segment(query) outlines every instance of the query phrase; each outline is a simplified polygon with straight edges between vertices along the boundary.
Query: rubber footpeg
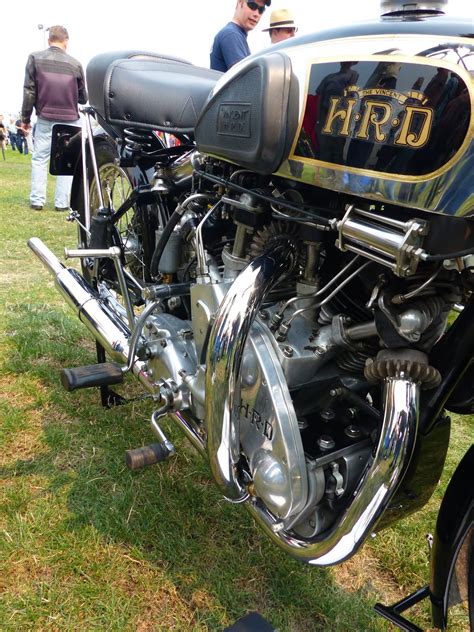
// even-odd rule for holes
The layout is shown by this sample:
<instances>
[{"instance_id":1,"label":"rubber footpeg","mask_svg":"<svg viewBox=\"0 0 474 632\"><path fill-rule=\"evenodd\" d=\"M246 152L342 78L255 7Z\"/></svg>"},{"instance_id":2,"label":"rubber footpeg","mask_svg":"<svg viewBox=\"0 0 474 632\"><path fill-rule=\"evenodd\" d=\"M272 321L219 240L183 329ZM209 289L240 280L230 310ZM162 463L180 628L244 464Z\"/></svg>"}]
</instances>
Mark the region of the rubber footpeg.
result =
<instances>
[{"instance_id":1,"label":"rubber footpeg","mask_svg":"<svg viewBox=\"0 0 474 632\"><path fill-rule=\"evenodd\" d=\"M138 470L150 465L158 463L167 459L170 454L170 452L164 444L160 443L155 443L139 448L126 450L125 455L125 461L128 468L132 470Z\"/></svg>"},{"instance_id":2,"label":"rubber footpeg","mask_svg":"<svg viewBox=\"0 0 474 632\"><path fill-rule=\"evenodd\" d=\"M119 364L110 362L111 363L103 363L61 370L60 376L62 385L66 391L70 392L78 389L107 386L122 383L123 381L123 373Z\"/></svg>"}]
</instances>

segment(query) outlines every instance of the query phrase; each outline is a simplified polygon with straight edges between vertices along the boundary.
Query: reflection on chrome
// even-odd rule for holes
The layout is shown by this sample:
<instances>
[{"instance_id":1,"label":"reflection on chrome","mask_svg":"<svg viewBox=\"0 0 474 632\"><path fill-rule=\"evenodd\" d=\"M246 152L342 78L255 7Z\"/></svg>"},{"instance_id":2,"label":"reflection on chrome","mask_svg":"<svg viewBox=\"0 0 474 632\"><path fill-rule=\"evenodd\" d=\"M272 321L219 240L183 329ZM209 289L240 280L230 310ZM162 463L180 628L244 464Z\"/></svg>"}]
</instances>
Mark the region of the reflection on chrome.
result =
<instances>
[{"instance_id":1,"label":"reflection on chrome","mask_svg":"<svg viewBox=\"0 0 474 632\"><path fill-rule=\"evenodd\" d=\"M420 386L410 380L387 378L384 385L384 417L378 444L372 462L367 468L354 494L354 498L341 517L332 528L313 539L306 540L283 530L274 529L278 522L270 513L257 504L249 505L250 512L273 540L291 555L311 564L325 566L340 563L355 553L374 529L379 518L388 505L398 484L406 470L412 456L416 435Z\"/></svg>"},{"instance_id":2,"label":"reflection on chrome","mask_svg":"<svg viewBox=\"0 0 474 632\"><path fill-rule=\"evenodd\" d=\"M285 238L275 240L265 253L253 260L242 272L229 289L218 311L209 341L206 363L206 415L208 435L208 450L212 473L218 485L228 500L240 502L248 497L247 490L238 475L237 468L240 452L240 443L238 421L234 412L236 387L244 348L251 326L264 298L273 285L286 273L291 270L295 262L293 245Z\"/></svg>"}]
</instances>

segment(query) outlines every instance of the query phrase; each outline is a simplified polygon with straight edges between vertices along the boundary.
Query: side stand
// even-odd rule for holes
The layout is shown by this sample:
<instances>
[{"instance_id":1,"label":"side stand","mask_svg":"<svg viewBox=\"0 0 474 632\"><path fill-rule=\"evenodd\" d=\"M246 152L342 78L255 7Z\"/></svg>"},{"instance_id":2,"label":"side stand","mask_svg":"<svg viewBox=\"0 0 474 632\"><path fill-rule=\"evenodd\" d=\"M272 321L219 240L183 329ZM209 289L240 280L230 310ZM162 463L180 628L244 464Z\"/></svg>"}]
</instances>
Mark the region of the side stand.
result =
<instances>
[{"instance_id":1,"label":"side stand","mask_svg":"<svg viewBox=\"0 0 474 632\"><path fill-rule=\"evenodd\" d=\"M106 408L112 408L117 406L122 405L127 403L127 399L123 397L111 389L106 385L99 386L101 401L102 406ZM96 345L97 363L102 364L106 362L106 357L104 348L96 340Z\"/></svg>"},{"instance_id":2,"label":"side stand","mask_svg":"<svg viewBox=\"0 0 474 632\"><path fill-rule=\"evenodd\" d=\"M406 610L430 595L429 586L424 586L408 596L391 606L385 606L379 603L374 606L374 610L379 614L406 632L423 632L422 628L419 627L409 621L400 614Z\"/></svg>"}]
</instances>

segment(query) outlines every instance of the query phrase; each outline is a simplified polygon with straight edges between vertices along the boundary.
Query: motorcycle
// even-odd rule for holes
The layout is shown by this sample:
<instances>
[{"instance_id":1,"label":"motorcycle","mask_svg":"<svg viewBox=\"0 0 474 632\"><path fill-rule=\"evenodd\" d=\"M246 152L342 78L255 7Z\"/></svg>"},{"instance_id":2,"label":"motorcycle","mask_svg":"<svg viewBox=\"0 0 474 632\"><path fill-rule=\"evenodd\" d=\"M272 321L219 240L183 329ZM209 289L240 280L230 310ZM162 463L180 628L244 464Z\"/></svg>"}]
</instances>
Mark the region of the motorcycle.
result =
<instances>
[{"instance_id":1,"label":"motorcycle","mask_svg":"<svg viewBox=\"0 0 474 632\"><path fill-rule=\"evenodd\" d=\"M97 342L97 364L62 370L60 379L67 391L98 386L105 406L122 404L122 397L111 388L132 373L157 405L150 422L159 442L126 451L126 464L134 470L166 460L176 450L161 427L161 419L168 415L207 459L215 483L229 502L243 505L274 544L301 561L316 566L334 565L352 557L371 534L424 507L443 471L450 431L450 411L462 416L474 414L474 192L472 176L474 165L474 48L471 25L433 11L410 10L392 13L376 21L290 39L244 60L222 75L178 59L141 51L123 51L95 56L86 69L91 104L84 111L83 128L56 125L51 157L51 173L74 176L69 219L78 225L78 248L66 250L66 257L80 259L82 273L67 267L36 237L28 245L53 275L58 290ZM457 467L441 504L432 546L430 583L393 606L376 605L376 610L403 630L420 630L402 614L421 599L430 598L434 625L445 630L451 603L468 599L472 630L474 623L474 486L474 449L472 445Z\"/></svg>"}]
</instances>

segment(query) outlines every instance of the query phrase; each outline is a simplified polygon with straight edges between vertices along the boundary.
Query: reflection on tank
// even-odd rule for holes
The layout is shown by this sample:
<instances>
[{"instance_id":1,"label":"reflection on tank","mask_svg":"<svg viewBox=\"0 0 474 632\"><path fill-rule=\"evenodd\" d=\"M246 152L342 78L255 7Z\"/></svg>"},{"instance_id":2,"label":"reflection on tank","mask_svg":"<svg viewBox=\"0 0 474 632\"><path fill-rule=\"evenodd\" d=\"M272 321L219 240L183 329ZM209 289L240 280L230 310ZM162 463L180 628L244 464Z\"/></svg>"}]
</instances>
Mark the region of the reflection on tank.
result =
<instances>
[{"instance_id":1,"label":"reflection on tank","mask_svg":"<svg viewBox=\"0 0 474 632\"><path fill-rule=\"evenodd\" d=\"M397 175L421 176L437 172L456 155L465 140L469 127L471 114L469 90L462 76L439 60L439 66L420 61L396 57L392 49L379 54L372 60L314 63L311 69L302 125L294 151L294 157L313 160L336 165ZM444 51L426 51L425 56L444 57Z\"/></svg>"}]
</instances>

